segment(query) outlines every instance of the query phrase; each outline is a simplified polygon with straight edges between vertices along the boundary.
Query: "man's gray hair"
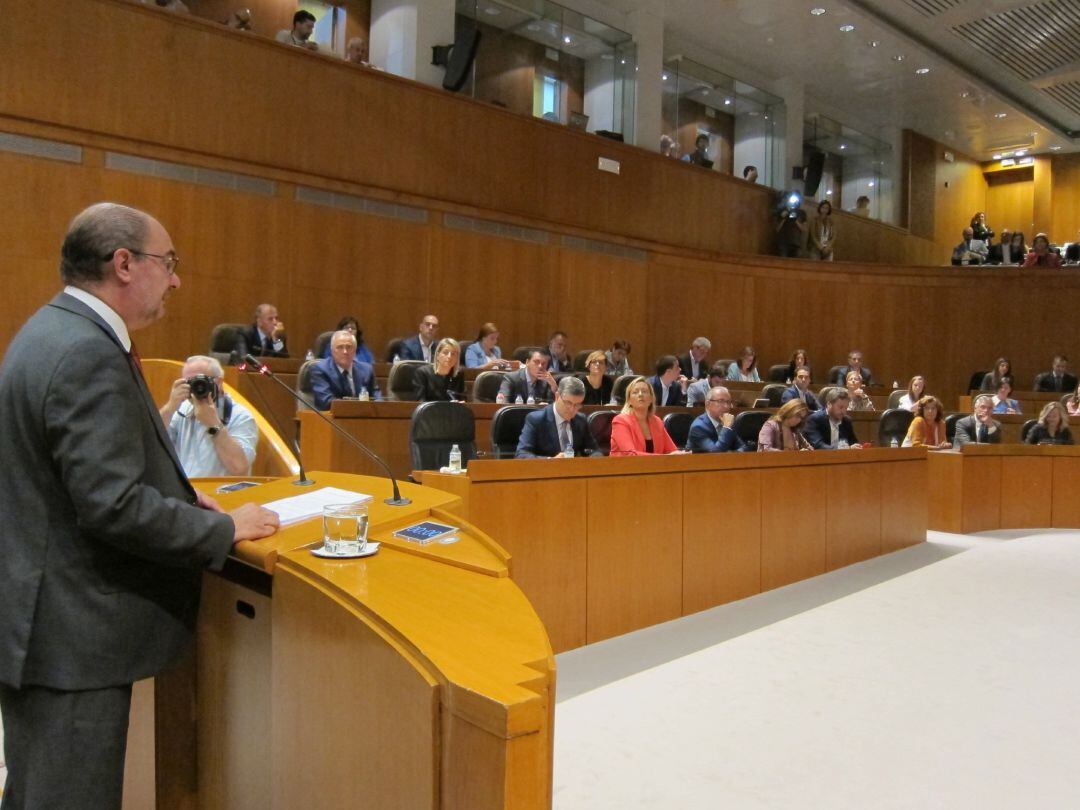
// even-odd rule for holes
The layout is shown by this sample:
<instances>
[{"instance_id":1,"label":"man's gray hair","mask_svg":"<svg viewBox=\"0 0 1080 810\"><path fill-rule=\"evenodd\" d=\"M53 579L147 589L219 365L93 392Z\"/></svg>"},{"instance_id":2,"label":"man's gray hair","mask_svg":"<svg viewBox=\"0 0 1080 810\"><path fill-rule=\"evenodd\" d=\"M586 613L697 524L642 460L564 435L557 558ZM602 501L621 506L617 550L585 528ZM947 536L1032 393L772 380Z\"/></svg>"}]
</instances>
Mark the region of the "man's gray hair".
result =
<instances>
[{"instance_id":1,"label":"man's gray hair","mask_svg":"<svg viewBox=\"0 0 1080 810\"><path fill-rule=\"evenodd\" d=\"M333 332L331 336L330 345L332 347L339 336L346 337L350 339L353 344L358 344L356 337L350 330L344 329Z\"/></svg>"},{"instance_id":2,"label":"man's gray hair","mask_svg":"<svg viewBox=\"0 0 1080 810\"><path fill-rule=\"evenodd\" d=\"M988 394L981 394L976 396L972 404L973 409L979 405L980 401L985 400L991 404L992 407L993 403L993 397Z\"/></svg>"},{"instance_id":3,"label":"man's gray hair","mask_svg":"<svg viewBox=\"0 0 1080 810\"><path fill-rule=\"evenodd\" d=\"M711 350L711 341L705 337L701 336L694 339L692 343L693 347L705 348L707 350Z\"/></svg>"},{"instance_id":4,"label":"man's gray hair","mask_svg":"<svg viewBox=\"0 0 1080 810\"><path fill-rule=\"evenodd\" d=\"M81 283L100 283L104 278L104 265L117 249L125 248L138 253L144 248L149 231L149 217L146 213L130 207L114 203L105 202L92 205L76 215L69 225L61 250L60 274L64 283L77 286Z\"/></svg>"},{"instance_id":5,"label":"man's gray hair","mask_svg":"<svg viewBox=\"0 0 1080 810\"><path fill-rule=\"evenodd\" d=\"M585 387L583 382L578 378L574 376L566 376L559 381L558 388L558 392L560 396L584 396L585 392Z\"/></svg>"},{"instance_id":6,"label":"man's gray hair","mask_svg":"<svg viewBox=\"0 0 1080 810\"><path fill-rule=\"evenodd\" d=\"M224 374L223 368L218 360L212 356L200 355L193 355L186 359L185 364L189 364L197 362L203 362L207 363L210 370L210 375L216 379L223 378Z\"/></svg>"},{"instance_id":7,"label":"man's gray hair","mask_svg":"<svg viewBox=\"0 0 1080 810\"><path fill-rule=\"evenodd\" d=\"M824 395L825 404L829 405L840 399L850 399L849 393L845 388L836 386L829 389Z\"/></svg>"}]
</instances>

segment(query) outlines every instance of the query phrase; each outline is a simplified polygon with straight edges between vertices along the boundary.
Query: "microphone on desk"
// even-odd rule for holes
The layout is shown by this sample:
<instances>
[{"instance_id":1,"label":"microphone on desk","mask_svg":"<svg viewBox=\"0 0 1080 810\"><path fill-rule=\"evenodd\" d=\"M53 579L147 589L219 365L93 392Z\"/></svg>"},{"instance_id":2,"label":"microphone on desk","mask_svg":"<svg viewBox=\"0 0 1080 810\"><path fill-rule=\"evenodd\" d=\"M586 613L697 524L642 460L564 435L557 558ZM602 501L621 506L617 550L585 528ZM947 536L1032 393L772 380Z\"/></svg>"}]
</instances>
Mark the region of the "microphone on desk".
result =
<instances>
[{"instance_id":1,"label":"microphone on desk","mask_svg":"<svg viewBox=\"0 0 1080 810\"><path fill-rule=\"evenodd\" d=\"M403 506L411 503L410 499L401 497L398 484L388 464L362 442L347 432L324 414L316 409L311 410L352 445L359 448L370 458L383 468L392 485L393 491L393 498L384 499L384 503L394 506ZM244 362L248 367L273 380L292 395L299 402L305 405L309 405L302 395L277 377L269 368L250 353L244 357ZM301 479L306 479L301 466ZM304 485L302 480L299 484Z\"/></svg>"},{"instance_id":2,"label":"microphone on desk","mask_svg":"<svg viewBox=\"0 0 1080 810\"><path fill-rule=\"evenodd\" d=\"M292 483L297 486L310 486L316 483L314 480L307 478L304 466L302 459L298 440L294 438L291 443L297 458L299 467L299 479Z\"/></svg>"}]
</instances>

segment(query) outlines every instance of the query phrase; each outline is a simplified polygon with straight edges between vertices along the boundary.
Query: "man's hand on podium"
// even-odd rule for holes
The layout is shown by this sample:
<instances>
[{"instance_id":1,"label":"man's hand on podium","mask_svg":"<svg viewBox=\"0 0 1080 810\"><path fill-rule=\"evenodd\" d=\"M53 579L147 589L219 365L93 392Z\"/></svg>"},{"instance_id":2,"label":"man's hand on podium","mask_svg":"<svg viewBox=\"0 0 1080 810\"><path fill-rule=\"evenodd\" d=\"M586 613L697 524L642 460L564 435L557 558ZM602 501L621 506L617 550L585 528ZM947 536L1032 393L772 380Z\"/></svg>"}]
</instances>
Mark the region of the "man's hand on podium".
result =
<instances>
[{"instance_id":1,"label":"man's hand on podium","mask_svg":"<svg viewBox=\"0 0 1080 810\"><path fill-rule=\"evenodd\" d=\"M234 542L245 540L254 540L269 536L276 532L279 526L279 518L278 514L257 504L249 503L229 512L235 524Z\"/></svg>"}]
</instances>

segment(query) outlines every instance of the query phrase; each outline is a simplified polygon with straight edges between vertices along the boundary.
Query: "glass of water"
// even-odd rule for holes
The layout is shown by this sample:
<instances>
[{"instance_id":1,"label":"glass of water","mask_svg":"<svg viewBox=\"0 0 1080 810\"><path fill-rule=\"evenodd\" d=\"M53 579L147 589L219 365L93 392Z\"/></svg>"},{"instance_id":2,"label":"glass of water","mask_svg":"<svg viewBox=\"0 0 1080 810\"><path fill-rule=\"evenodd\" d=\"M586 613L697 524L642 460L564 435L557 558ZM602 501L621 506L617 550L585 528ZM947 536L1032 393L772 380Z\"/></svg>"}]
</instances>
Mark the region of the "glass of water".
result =
<instances>
[{"instance_id":1,"label":"glass of water","mask_svg":"<svg viewBox=\"0 0 1080 810\"><path fill-rule=\"evenodd\" d=\"M366 547L368 527L368 510L367 505L345 504L323 506L323 529L325 550L330 554L346 556L359 554Z\"/></svg>"}]
</instances>

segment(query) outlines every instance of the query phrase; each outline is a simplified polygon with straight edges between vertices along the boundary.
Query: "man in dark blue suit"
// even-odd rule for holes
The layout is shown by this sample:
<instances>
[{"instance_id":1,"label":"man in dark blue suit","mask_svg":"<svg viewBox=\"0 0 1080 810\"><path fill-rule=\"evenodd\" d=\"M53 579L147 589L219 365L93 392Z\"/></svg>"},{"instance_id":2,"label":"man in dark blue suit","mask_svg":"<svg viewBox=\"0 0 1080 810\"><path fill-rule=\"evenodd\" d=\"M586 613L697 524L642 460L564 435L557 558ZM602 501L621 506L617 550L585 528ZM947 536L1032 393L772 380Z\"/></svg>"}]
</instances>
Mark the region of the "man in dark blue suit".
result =
<instances>
[{"instance_id":1,"label":"man in dark blue suit","mask_svg":"<svg viewBox=\"0 0 1080 810\"><path fill-rule=\"evenodd\" d=\"M802 399L811 413L815 412L822 407L818 399L809 389L811 378L810 369L801 366L796 372L793 385L783 391L781 397L781 405L793 399Z\"/></svg>"},{"instance_id":2,"label":"man in dark blue suit","mask_svg":"<svg viewBox=\"0 0 1080 810\"><path fill-rule=\"evenodd\" d=\"M688 438L687 449L694 453L704 453L738 451L745 451L745 445L733 429L734 417L732 413L733 401L729 390L721 385L711 388L705 401L705 412L697 417L691 425Z\"/></svg>"},{"instance_id":3,"label":"man in dark blue suit","mask_svg":"<svg viewBox=\"0 0 1080 810\"><path fill-rule=\"evenodd\" d=\"M845 414L851 397L845 388L835 387L828 390L824 397L825 403L824 408L811 414L807 417L803 431L805 437L815 450L826 449L836 449L841 441L847 442L848 446L855 448L861 447L854 432L852 420Z\"/></svg>"},{"instance_id":4,"label":"man in dark blue suit","mask_svg":"<svg viewBox=\"0 0 1080 810\"><path fill-rule=\"evenodd\" d=\"M686 390L689 384L689 379L682 373L678 358L672 355L665 355L660 358L656 366L656 374L647 380L653 387L656 407L669 406L684 406L686 402Z\"/></svg>"},{"instance_id":5,"label":"man in dark blue suit","mask_svg":"<svg viewBox=\"0 0 1080 810\"><path fill-rule=\"evenodd\" d=\"M567 376L560 381L554 403L532 413L526 418L515 454L516 458L554 457L563 453L567 445L571 445L576 456L596 451L595 440L588 429L586 417L579 412L585 396L584 384L579 378Z\"/></svg>"},{"instance_id":6,"label":"man in dark blue suit","mask_svg":"<svg viewBox=\"0 0 1080 810\"><path fill-rule=\"evenodd\" d=\"M419 325L418 334L404 340L400 346L395 360L421 360L433 363L436 341L439 330L439 322L437 317L433 315L425 315Z\"/></svg>"},{"instance_id":7,"label":"man in dark blue suit","mask_svg":"<svg viewBox=\"0 0 1080 810\"><path fill-rule=\"evenodd\" d=\"M346 329L334 333L331 339L331 356L318 361L311 369L311 384L314 396L315 407L319 410L328 410L332 400L350 397L358 397L365 389L372 400L381 398L372 366L355 358L357 345L355 336Z\"/></svg>"}]
</instances>

